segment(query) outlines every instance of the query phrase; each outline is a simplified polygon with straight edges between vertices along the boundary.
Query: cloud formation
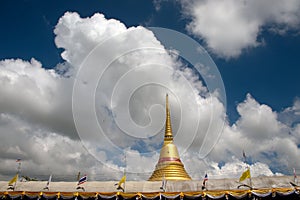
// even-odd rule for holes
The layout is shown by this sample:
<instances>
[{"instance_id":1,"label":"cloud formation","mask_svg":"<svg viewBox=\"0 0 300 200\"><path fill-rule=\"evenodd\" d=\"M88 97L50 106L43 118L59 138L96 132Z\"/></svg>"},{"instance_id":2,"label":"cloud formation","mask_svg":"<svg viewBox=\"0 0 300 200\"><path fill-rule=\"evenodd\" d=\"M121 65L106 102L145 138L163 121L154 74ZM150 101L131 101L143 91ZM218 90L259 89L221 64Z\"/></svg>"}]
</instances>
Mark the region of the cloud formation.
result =
<instances>
[{"instance_id":1,"label":"cloud formation","mask_svg":"<svg viewBox=\"0 0 300 200\"><path fill-rule=\"evenodd\" d=\"M285 34L287 31L292 30L299 31L300 16L299 15L300 2L296 0L280 1L267 0L267 1L254 0L233 1L235 0L223 1L214 0L196 1L188 1L182 0L181 2L184 14L190 19L190 23L186 27L190 33L203 40L209 50L218 56L226 59L235 58L242 54L242 52L250 48L254 48L265 43L260 32L267 30L271 31L276 34Z\"/></svg>"},{"instance_id":2,"label":"cloud formation","mask_svg":"<svg viewBox=\"0 0 300 200\"><path fill-rule=\"evenodd\" d=\"M227 177L238 177L245 166L241 161L241 153L244 149L255 175L271 175L277 172L286 172L293 167L300 168L298 146L300 142L299 113L299 100L295 100L294 105L279 114L266 105L262 105L249 95L236 107L241 117L232 125L225 121L223 133L214 149L208 156L200 154L205 135L211 140L218 138L214 128L223 124L226 113L225 105L220 102L216 91L208 91L193 70L185 66L177 57L166 50L151 31L141 27L127 27L122 23L114 19L107 19L100 13L88 18L82 18L76 13L67 12L60 19L55 28L55 42L58 48L63 48L62 58L66 61L57 65L56 70L46 70L38 60L27 61L14 59L0 61L0 80L1 84L0 113L1 146L0 175L6 179L15 172L15 159L19 158L23 160L23 173L45 179L51 173L57 173L53 180L74 180L78 171L89 173L90 179L103 180L119 179L125 166L123 150L128 153L126 170L133 173L129 179L147 179L156 164L163 135L165 93L169 92L175 142L182 154L182 159L187 170L194 179L201 179L206 170L216 178ZM75 130L74 117L72 111L72 97L73 85L77 81L80 86L88 91L93 88L89 87L96 81L97 87L93 93L95 101L95 114L100 125L107 134L100 138L96 128L90 126L93 119L84 115L76 116L79 122L84 125L83 132ZM89 98L83 95L74 100L89 104ZM102 66L98 61L113 58L109 66ZM85 147L80 140L80 134L92 133L85 140ZM135 50L117 57L119 52L129 47ZM88 73L83 79L78 76L86 66ZM98 80L88 78L100 72L104 72ZM146 84L142 84L129 93L138 81ZM99 53L95 59L91 59L92 53ZM129 110L129 115L122 111L124 107ZM109 146L107 139L114 144ZM196 132L195 138L189 140ZM153 49L142 49L146 46ZM83 107L81 113L86 114ZM211 123L212 116L216 119ZM117 147L117 153L112 147ZM111 42L107 46L106 41ZM124 123L128 118L132 119Z\"/></svg>"},{"instance_id":3,"label":"cloud formation","mask_svg":"<svg viewBox=\"0 0 300 200\"><path fill-rule=\"evenodd\" d=\"M246 152L248 162L261 162L267 164L275 172L291 173L292 168L298 168L300 163L296 159L300 152L298 147L299 143L298 144L297 126L290 126L279 119L278 115L282 113L276 113L268 106L263 104L259 104L249 93L244 102L242 102L236 107L241 117L231 126L227 126L219 142L220 146L216 146L211 155L216 160L222 160L229 163L233 157L242 159L242 149ZM290 134L294 131L294 135ZM291 108L287 108L288 111Z\"/></svg>"}]
</instances>

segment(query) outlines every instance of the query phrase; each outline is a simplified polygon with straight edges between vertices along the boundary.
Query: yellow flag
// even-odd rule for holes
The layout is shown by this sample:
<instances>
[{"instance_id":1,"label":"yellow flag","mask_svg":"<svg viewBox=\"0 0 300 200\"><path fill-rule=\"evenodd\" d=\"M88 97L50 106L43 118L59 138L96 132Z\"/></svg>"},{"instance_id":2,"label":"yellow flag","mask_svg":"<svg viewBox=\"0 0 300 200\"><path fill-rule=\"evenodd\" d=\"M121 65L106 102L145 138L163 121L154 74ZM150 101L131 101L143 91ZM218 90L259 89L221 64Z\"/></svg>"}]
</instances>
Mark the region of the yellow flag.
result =
<instances>
[{"instance_id":1,"label":"yellow flag","mask_svg":"<svg viewBox=\"0 0 300 200\"><path fill-rule=\"evenodd\" d=\"M14 183L18 180L18 174L17 174L9 181L8 185L12 185Z\"/></svg>"},{"instance_id":2,"label":"yellow flag","mask_svg":"<svg viewBox=\"0 0 300 200\"><path fill-rule=\"evenodd\" d=\"M119 186L123 183L125 183L126 179L126 175L124 175L121 179L118 184Z\"/></svg>"},{"instance_id":3,"label":"yellow flag","mask_svg":"<svg viewBox=\"0 0 300 200\"><path fill-rule=\"evenodd\" d=\"M246 171L244 171L239 180L240 182L248 178L251 178L250 171L249 167Z\"/></svg>"}]
</instances>

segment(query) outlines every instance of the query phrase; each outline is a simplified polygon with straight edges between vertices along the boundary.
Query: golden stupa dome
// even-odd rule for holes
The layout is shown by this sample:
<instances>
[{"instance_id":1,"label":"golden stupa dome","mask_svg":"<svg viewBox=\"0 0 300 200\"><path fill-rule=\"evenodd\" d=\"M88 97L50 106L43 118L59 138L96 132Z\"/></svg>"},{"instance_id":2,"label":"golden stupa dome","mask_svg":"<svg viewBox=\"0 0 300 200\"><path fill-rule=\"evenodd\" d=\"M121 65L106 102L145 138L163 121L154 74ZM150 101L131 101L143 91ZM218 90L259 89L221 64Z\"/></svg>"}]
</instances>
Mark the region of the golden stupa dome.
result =
<instances>
[{"instance_id":1,"label":"golden stupa dome","mask_svg":"<svg viewBox=\"0 0 300 200\"><path fill-rule=\"evenodd\" d=\"M166 95L166 116L165 131L164 142L160 152L160 156L158 162L154 171L149 179L149 181L157 181L165 179L166 180L191 180L190 176L187 173L184 168L184 166L180 159L178 151L176 146L173 142L173 135L172 131L170 114L168 100L168 95Z\"/></svg>"}]
</instances>

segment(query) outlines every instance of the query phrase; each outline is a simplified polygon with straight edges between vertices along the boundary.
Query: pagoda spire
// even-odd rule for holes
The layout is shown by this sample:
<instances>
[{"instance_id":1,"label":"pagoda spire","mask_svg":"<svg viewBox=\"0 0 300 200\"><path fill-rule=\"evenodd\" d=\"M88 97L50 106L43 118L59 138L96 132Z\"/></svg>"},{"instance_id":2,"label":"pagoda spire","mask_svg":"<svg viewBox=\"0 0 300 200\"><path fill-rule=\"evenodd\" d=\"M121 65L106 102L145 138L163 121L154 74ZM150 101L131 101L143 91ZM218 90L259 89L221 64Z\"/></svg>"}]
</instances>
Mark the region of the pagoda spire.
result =
<instances>
[{"instance_id":1,"label":"pagoda spire","mask_svg":"<svg viewBox=\"0 0 300 200\"><path fill-rule=\"evenodd\" d=\"M156 166L154 171L149 179L149 181L170 180L191 180L190 176L187 173L184 168L184 166L180 159L179 154L177 148L173 142L173 136L171 124L171 119L168 98L168 93L166 96L166 114L165 131L164 142L160 152L160 155L159 160Z\"/></svg>"},{"instance_id":2,"label":"pagoda spire","mask_svg":"<svg viewBox=\"0 0 300 200\"><path fill-rule=\"evenodd\" d=\"M173 135L172 131L171 122L170 112L168 98L168 94L166 94L166 117L165 128L164 145L167 143L172 143L173 141Z\"/></svg>"}]
</instances>

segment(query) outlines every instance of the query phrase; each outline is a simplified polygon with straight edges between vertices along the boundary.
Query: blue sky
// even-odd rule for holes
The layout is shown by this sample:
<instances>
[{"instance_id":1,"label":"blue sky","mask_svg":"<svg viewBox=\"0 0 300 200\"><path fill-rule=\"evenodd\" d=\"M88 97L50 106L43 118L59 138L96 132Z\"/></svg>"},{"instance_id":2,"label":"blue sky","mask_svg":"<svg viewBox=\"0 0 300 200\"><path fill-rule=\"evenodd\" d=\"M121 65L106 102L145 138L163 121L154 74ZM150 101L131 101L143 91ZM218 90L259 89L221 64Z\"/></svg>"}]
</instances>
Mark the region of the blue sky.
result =
<instances>
[{"instance_id":1,"label":"blue sky","mask_svg":"<svg viewBox=\"0 0 300 200\"><path fill-rule=\"evenodd\" d=\"M219 101L213 100L217 109L227 120L224 127L224 132L219 141L224 143L215 148L207 158L199 158L194 147L185 156L187 168L194 178L200 178L205 171L209 171L217 178L223 177L219 174L226 173L225 177L238 175L244 166L240 159L242 150L244 147L258 176L260 170L270 175L281 173L290 174L292 168L300 169L300 162L294 160L300 153L300 122L299 118L300 100L300 68L299 64L300 50L300 4L296 1L277 2L241 1L169 1L165 0L108 1L93 0L83 1L78 0L70 1L13 1L3 0L0 7L0 44L1 76L3 97L0 103L1 112L0 125L1 132L10 132L11 138L2 134L1 144L7 143L0 152L4 152L0 162L10 161L19 156L27 163L44 137L47 142L43 146L44 151L37 155L33 162L27 165L27 173L34 173L28 168L42 163L43 157L49 153L49 162L57 159L58 152L67 151L70 159L61 163L70 166L65 173L87 168L87 164L80 164L74 169L74 163L81 163L83 157L88 154L78 147L78 142L72 115L71 100L73 83L79 78L72 73L78 71L80 65L77 58L82 60L91 46L96 46L101 39L89 40L88 31L99 31L92 20L101 20L101 17L92 17L97 13L103 14L104 18L100 25L108 29L105 24L110 18L119 21L110 25L117 31L139 26L146 27L161 27L171 29L185 34L196 41L205 48L217 66L225 86L227 101L227 105L221 105ZM151 144L145 149L157 148L156 139L136 141L131 139L109 135L110 139L124 148L128 146L122 143L128 143L132 158L141 161L150 157L155 161L158 154L144 155L138 149L147 144ZM137 91L136 98L148 102L138 104L139 108L133 109L131 114L137 118L138 123L146 123L148 118L139 113L138 109L149 109L149 105L156 101L151 98L146 99ZM109 118L114 116L116 108L100 99L102 109L97 110L99 116ZM100 168L107 173L109 168L123 170L124 164L120 164L118 155L114 155L114 161L108 160L109 166ZM28 149L21 145L21 141L12 141L21 134L32 142L32 149ZM105 118L102 123L106 131L119 131L112 122L107 122ZM63 143L59 143L61 149L53 150L55 142L59 139L70 144L70 149L64 149ZM192 85L206 96L205 87L201 82L194 81ZM106 159L111 152L104 148L97 151L102 157L97 159ZM82 21L83 27L87 27L86 33L72 24L73 20ZM177 63L168 56L157 59L175 66ZM95 164L88 169L98 176L94 158L83 158ZM278 145L279 140L285 141L290 148L280 149ZM13 170L6 171L4 167L0 169L1 177L11 174ZM195 76L187 68L185 74L191 82ZM71 78L60 74L57 69L65 68ZM77 35L78 44L88 48L82 50L70 41L75 40ZM261 140L261 149L251 150L254 144ZM159 46L147 32L148 40L140 41L146 43L150 41ZM39 169L37 173L45 176L49 170ZM207 96L198 102L205 107ZM175 130L179 129L178 120L174 119ZM204 145L201 137L194 145ZM232 165L241 166L232 172ZM200 122L206 123L206 118L200 118ZM228 138L238 140L231 144ZM152 166L140 166L151 170ZM107 33L99 35L105 39ZM200 106L204 114L208 111ZM102 88L106 95L112 95ZM178 114L176 105L173 112ZM151 58L142 62L151 62ZM117 70L112 72L117 74L121 72ZM117 174L111 177L118 179ZM269 155L277 155L269 159ZM55 170L54 166L47 169ZM282 160L277 157L282 154ZM258 114L261 120L257 120ZM194 161L197 157L200 161ZM199 168L193 167L199 164ZM69 15L65 12L74 13ZM200 170L200 174L195 173Z\"/></svg>"},{"instance_id":2,"label":"blue sky","mask_svg":"<svg viewBox=\"0 0 300 200\"><path fill-rule=\"evenodd\" d=\"M159 11L155 10L154 2L148 1L110 1L109 3L105 1L91 1L85 2L84 1L48 1L44 2L36 1L3 1L1 8L1 26L3 29L0 34L2 48L0 53L1 59L12 58L20 58L28 60L33 57L42 62L45 68L53 68L58 63L62 61L60 56L61 50L55 46L53 30L59 18L67 11L74 11L79 13L83 17L87 17L92 15L97 12L103 13L108 18L114 18L120 20L127 26L135 26L139 25L148 26L154 26L168 28L187 34L197 40L199 43L204 45L202 41L187 32L185 28L188 21L187 17L182 14L180 4L166 1L162 1ZM275 110L279 111L293 104L294 99L300 96L300 91L298 87L300 83L299 75L300 71L298 59L300 55L300 39L299 34L295 31L282 36L266 31L261 31L259 37L264 39L265 45L248 49L239 57L228 60L219 57L211 53L210 54L220 71L225 85L228 104L228 114L231 119L237 119L237 113L235 109L236 104L244 99L246 94L250 93L258 100L269 105Z\"/></svg>"}]
</instances>

